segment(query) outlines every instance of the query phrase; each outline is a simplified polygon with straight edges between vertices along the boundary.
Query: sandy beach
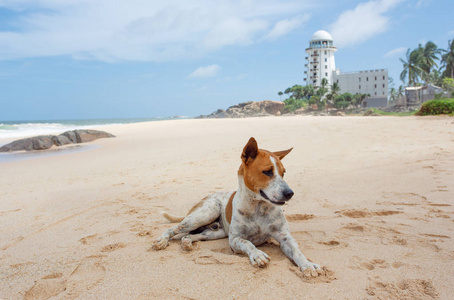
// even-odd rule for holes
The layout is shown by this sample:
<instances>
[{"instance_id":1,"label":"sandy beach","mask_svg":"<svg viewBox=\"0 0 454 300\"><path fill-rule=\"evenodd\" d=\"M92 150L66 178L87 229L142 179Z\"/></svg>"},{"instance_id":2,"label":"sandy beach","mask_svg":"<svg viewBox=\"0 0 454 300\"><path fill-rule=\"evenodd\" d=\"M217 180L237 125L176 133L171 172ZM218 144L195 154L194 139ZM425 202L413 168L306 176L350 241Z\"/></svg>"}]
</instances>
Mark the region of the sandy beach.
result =
<instances>
[{"instance_id":1,"label":"sandy beach","mask_svg":"<svg viewBox=\"0 0 454 300\"><path fill-rule=\"evenodd\" d=\"M154 299L433 299L452 299L454 290L454 117L326 117L294 116L238 119L175 120L110 126L101 128L117 137L93 141L91 150L0 164L0 299ZM236 190L241 150L252 135L261 148L273 151L295 148L283 161L286 169L286 180L296 195L283 207L293 236L308 259L331 269L335 276L331 280L307 282L275 243L259 247L272 258L269 266L262 269L252 267L247 256L233 254L226 239L196 243L193 252L181 252L179 241L173 241L167 249L158 252L150 249L152 242L166 229L173 226L160 215L160 210L183 216L199 200L212 192Z\"/></svg>"}]
</instances>

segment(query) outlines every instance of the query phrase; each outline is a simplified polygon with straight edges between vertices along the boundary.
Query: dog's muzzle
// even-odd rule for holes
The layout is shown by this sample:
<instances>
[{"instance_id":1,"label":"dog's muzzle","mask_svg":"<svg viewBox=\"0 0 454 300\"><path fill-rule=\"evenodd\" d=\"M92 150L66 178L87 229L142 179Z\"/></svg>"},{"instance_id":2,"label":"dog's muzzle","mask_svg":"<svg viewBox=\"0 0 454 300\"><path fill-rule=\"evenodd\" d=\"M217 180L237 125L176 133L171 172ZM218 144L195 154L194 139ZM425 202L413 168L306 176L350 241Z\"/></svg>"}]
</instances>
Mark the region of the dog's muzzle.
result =
<instances>
[{"instance_id":1,"label":"dog's muzzle","mask_svg":"<svg viewBox=\"0 0 454 300\"><path fill-rule=\"evenodd\" d=\"M290 188L286 188L282 193L282 198L277 201L272 200L267 196L263 190L260 190L260 195L265 199L277 205L284 205L286 201L290 200L293 197L294 193Z\"/></svg>"}]
</instances>

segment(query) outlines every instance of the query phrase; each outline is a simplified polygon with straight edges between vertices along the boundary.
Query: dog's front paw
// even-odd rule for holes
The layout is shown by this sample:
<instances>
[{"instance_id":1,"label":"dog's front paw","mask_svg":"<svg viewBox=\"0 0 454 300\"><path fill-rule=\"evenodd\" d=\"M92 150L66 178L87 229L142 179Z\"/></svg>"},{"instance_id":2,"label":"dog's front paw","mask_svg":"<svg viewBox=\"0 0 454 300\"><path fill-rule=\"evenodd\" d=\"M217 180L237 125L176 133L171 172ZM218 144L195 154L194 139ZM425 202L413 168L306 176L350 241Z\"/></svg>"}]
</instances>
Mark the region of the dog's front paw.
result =
<instances>
[{"instance_id":1,"label":"dog's front paw","mask_svg":"<svg viewBox=\"0 0 454 300\"><path fill-rule=\"evenodd\" d=\"M308 269L309 270L322 270L321 266L317 264L307 261L306 263L301 266L300 265L300 270L303 272Z\"/></svg>"},{"instance_id":2,"label":"dog's front paw","mask_svg":"<svg viewBox=\"0 0 454 300\"><path fill-rule=\"evenodd\" d=\"M252 265L255 267L266 267L267 265L270 261L270 259L268 255L262 251L257 249L254 249L249 255L250 260Z\"/></svg>"},{"instance_id":3,"label":"dog's front paw","mask_svg":"<svg viewBox=\"0 0 454 300\"><path fill-rule=\"evenodd\" d=\"M151 248L154 250L160 250L165 249L168 245L168 239L164 239L160 238L154 242L153 243Z\"/></svg>"}]
</instances>

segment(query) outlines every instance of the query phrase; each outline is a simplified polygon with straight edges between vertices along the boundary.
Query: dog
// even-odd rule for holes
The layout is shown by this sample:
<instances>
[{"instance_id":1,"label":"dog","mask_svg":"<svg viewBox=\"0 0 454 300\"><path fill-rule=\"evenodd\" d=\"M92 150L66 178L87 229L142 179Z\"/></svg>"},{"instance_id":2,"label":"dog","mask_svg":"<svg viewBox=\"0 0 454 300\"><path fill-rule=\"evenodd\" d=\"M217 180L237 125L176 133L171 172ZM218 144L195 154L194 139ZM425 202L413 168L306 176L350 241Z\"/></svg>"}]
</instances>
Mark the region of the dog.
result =
<instances>
[{"instance_id":1,"label":"dog","mask_svg":"<svg viewBox=\"0 0 454 300\"><path fill-rule=\"evenodd\" d=\"M285 170L281 161L293 148L284 151L272 152L265 150L259 149L255 139L251 137L242 152L241 157L242 163L238 172L239 186L237 192L219 193L211 194L195 205L184 218L174 217L166 213L162 215L171 222L180 222L177 226L166 230L152 245L153 250L160 250L167 247L170 239L181 237L181 245L183 250L191 250L193 241L211 240L229 237L229 244L233 252L247 254L253 266L264 267L271 261L268 255L255 247L273 238L278 242L283 253L298 266L301 271L308 269L312 271L322 272L321 266L311 262L301 253L297 243L291 235L282 208L295 194L283 179Z\"/></svg>"}]
</instances>

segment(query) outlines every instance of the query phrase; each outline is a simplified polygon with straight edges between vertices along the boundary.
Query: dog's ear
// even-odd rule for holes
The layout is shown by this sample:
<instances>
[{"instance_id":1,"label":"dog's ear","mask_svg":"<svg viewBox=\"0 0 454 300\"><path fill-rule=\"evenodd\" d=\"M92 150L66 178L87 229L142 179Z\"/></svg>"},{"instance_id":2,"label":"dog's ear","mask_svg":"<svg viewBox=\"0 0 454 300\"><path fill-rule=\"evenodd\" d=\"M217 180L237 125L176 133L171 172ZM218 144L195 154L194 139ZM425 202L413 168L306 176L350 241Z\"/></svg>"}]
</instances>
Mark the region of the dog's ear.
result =
<instances>
[{"instance_id":1,"label":"dog's ear","mask_svg":"<svg viewBox=\"0 0 454 300\"><path fill-rule=\"evenodd\" d=\"M273 152L274 156L275 155L281 160L289 153L291 152L293 148L289 148L291 149L281 151Z\"/></svg>"},{"instance_id":2,"label":"dog's ear","mask_svg":"<svg viewBox=\"0 0 454 300\"><path fill-rule=\"evenodd\" d=\"M247 164L253 161L256 157L258 153L258 146L256 141L252 136L244 148L241 156L243 163Z\"/></svg>"}]
</instances>

